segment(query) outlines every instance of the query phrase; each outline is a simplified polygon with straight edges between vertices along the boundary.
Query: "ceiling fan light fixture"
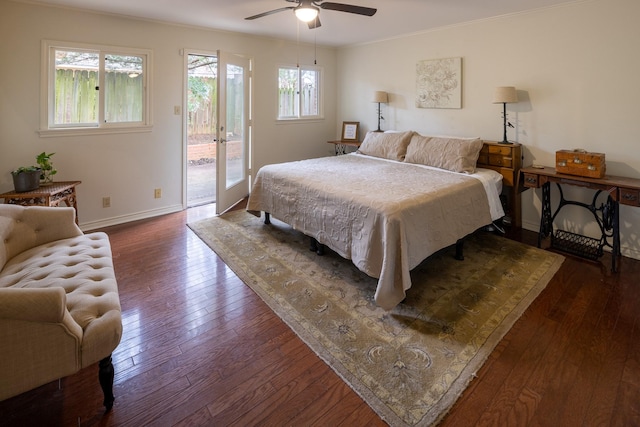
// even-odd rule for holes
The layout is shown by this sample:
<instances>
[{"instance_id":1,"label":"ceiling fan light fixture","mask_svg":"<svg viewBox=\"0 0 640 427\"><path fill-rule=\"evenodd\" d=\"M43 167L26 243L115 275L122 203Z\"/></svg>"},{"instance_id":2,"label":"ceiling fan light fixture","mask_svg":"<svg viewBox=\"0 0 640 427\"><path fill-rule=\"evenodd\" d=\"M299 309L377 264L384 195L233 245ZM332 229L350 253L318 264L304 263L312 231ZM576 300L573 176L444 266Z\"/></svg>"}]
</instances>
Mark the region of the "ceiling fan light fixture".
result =
<instances>
[{"instance_id":1,"label":"ceiling fan light fixture","mask_svg":"<svg viewBox=\"0 0 640 427\"><path fill-rule=\"evenodd\" d=\"M299 6L294 9L295 16L301 21L304 22L310 22L314 20L318 16L319 10L316 6Z\"/></svg>"}]
</instances>

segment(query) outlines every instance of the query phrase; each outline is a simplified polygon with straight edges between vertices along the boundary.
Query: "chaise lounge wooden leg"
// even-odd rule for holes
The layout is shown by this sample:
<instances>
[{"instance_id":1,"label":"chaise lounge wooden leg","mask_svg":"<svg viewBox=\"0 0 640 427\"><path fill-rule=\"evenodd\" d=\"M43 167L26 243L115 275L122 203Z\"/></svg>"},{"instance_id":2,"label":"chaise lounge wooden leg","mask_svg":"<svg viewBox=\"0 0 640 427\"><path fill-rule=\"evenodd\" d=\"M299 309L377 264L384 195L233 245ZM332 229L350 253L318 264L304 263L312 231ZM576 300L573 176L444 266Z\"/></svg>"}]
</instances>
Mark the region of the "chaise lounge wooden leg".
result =
<instances>
[{"instance_id":1,"label":"chaise lounge wooden leg","mask_svg":"<svg viewBox=\"0 0 640 427\"><path fill-rule=\"evenodd\" d=\"M99 379L100 385L103 391L104 397L103 405L105 406L105 412L109 412L112 408L115 399L113 393L114 369L112 362L111 354L99 362Z\"/></svg>"},{"instance_id":2,"label":"chaise lounge wooden leg","mask_svg":"<svg viewBox=\"0 0 640 427\"><path fill-rule=\"evenodd\" d=\"M265 211L265 215L264 224L268 225L271 224L270 217L270 213L266 212Z\"/></svg>"}]
</instances>

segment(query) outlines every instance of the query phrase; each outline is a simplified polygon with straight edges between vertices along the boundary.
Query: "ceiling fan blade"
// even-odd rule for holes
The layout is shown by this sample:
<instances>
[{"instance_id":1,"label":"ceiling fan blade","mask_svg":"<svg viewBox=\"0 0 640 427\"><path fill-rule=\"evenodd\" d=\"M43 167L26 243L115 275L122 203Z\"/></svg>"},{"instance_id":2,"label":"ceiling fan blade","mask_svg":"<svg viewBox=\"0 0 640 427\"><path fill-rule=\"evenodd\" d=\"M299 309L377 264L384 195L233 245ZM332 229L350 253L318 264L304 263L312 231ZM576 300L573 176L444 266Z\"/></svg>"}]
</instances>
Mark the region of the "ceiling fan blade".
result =
<instances>
[{"instance_id":1,"label":"ceiling fan blade","mask_svg":"<svg viewBox=\"0 0 640 427\"><path fill-rule=\"evenodd\" d=\"M252 20L266 16L277 13L282 11L295 9L295 7L291 6L290 7L286 7L273 10L255 15L254 16L246 17L245 20Z\"/></svg>"},{"instance_id":2,"label":"ceiling fan blade","mask_svg":"<svg viewBox=\"0 0 640 427\"><path fill-rule=\"evenodd\" d=\"M320 20L318 15L314 20L308 22L308 28L310 29L314 29L320 27L321 25Z\"/></svg>"},{"instance_id":3,"label":"ceiling fan blade","mask_svg":"<svg viewBox=\"0 0 640 427\"><path fill-rule=\"evenodd\" d=\"M368 16L373 16L377 11L377 9L365 7L346 4L330 2L324 2L316 5L322 9L339 11Z\"/></svg>"}]
</instances>

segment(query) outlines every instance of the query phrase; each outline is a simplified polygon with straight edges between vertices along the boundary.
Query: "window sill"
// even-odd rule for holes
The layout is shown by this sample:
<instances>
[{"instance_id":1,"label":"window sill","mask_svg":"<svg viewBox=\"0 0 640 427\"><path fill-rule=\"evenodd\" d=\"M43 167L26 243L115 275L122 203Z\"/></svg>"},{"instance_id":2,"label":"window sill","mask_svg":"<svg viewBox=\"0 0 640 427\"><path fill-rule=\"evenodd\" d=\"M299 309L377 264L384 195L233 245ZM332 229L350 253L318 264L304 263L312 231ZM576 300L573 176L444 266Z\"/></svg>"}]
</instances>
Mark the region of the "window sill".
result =
<instances>
[{"instance_id":1,"label":"window sill","mask_svg":"<svg viewBox=\"0 0 640 427\"><path fill-rule=\"evenodd\" d=\"M56 129L47 129L38 131L39 135L44 138L53 137L84 136L93 135L123 134L124 133L137 133L152 132L153 126L146 126L101 128L87 127Z\"/></svg>"},{"instance_id":2,"label":"window sill","mask_svg":"<svg viewBox=\"0 0 640 427\"><path fill-rule=\"evenodd\" d=\"M313 118L286 118L276 119L276 124L284 124L305 123L315 123L324 121L324 117L315 117Z\"/></svg>"}]
</instances>

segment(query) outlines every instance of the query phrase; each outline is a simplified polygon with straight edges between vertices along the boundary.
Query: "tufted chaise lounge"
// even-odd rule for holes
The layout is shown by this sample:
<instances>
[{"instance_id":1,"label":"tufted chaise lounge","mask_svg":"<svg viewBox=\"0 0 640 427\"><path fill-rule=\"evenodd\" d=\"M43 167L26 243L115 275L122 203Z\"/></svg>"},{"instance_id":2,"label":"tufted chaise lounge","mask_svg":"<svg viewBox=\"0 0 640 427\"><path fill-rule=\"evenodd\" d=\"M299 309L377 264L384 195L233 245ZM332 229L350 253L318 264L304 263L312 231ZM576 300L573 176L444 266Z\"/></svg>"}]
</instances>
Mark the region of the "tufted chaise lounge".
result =
<instances>
[{"instance_id":1,"label":"tufted chaise lounge","mask_svg":"<svg viewBox=\"0 0 640 427\"><path fill-rule=\"evenodd\" d=\"M0 204L0 337L0 401L74 373L87 366L99 363L99 381L104 393L104 404L107 410L111 409L114 399L112 391L114 373L110 354L118 346L122 333L121 310L108 236L103 233L84 234L75 223L75 212L74 208L50 207L27 207L5 204Z\"/></svg>"}]
</instances>

